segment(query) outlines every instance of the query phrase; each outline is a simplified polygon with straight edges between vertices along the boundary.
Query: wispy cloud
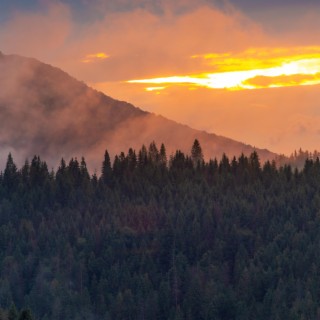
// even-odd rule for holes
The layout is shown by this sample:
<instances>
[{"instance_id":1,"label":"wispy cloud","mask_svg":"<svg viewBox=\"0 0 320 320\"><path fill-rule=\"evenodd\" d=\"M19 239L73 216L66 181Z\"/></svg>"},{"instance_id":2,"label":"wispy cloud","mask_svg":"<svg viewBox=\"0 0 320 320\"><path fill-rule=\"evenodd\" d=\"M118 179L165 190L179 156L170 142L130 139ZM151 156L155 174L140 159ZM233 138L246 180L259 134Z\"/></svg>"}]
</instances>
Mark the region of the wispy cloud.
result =
<instances>
[{"instance_id":1,"label":"wispy cloud","mask_svg":"<svg viewBox=\"0 0 320 320\"><path fill-rule=\"evenodd\" d=\"M81 62L85 63L96 62L94 61L104 60L110 57L110 56L103 52L98 52L100 53L91 54L87 54L81 61Z\"/></svg>"}]
</instances>

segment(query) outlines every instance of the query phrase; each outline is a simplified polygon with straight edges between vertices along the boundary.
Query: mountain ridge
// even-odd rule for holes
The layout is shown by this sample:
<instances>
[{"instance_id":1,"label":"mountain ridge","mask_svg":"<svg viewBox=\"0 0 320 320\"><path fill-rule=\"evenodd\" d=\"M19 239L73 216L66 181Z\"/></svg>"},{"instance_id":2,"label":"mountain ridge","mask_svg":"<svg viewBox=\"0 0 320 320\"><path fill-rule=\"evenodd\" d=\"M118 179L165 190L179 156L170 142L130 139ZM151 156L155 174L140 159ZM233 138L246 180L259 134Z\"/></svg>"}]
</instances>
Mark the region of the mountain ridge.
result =
<instances>
[{"instance_id":1,"label":"mountain ridge","mask_svg":"<svg viewBox=\"0 0 320 320\"><path fill-rule=\"evenodd\" d=\"M131 147L139 149L143 144L147 145L154 141L158 144L165 143L168 155L178 149L189 154L194 139L198 139L202 146L205 158L220 158L224 153L230 157L239 155L243 153L247 155L256 150L262 160L273 159L276 154L266 149L260 149L244 143L212 133L195 129L158 115L143 110L125 101L117 100L88 86L83 82L76 79L63 70L32 58L28 58L17 55L8 55L0 54L0 119L3 124L0 129L0 146L2 150L0 160L2 164L9 151L21 163L27 158L31 158L34 154L38 154L52 166L57 166L62 156L67 160L72 157L85 157L91 168L96 169L100 168L104 150L108 150L112 156L122 151L126 152Z\"/></svg>"}]
</instances>

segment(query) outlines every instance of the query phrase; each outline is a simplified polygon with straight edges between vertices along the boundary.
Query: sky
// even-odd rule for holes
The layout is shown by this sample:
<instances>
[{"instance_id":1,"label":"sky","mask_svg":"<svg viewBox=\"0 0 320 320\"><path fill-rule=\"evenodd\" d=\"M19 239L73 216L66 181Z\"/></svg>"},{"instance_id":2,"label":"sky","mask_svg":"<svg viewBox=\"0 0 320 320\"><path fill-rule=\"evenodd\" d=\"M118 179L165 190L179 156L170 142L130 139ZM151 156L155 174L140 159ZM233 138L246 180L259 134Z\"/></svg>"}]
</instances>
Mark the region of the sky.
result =
<instances>
[{"instance_id":1,"label":"sky","mask_svg":"<svg viewBox=\"0 0 320 320\"><path fill-rule=\"evenodd\" d=\"M200 130L205 130L262 148L288 155L296 149L320 150L320 0L269 0L192 0L60 0L0 0L0 50L5 54L17 54L35 58L63 69L74 77L116 99L127 101L144 110L158 114Z\"/></svg>"}]
</instances>

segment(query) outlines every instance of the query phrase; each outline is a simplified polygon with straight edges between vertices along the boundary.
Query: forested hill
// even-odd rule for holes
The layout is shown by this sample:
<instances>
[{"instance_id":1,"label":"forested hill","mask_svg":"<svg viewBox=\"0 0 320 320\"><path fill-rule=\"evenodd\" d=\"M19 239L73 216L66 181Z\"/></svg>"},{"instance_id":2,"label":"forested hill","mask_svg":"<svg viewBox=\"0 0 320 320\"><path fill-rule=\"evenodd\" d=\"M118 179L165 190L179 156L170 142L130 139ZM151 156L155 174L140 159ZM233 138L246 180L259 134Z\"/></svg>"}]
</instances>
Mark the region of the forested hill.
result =
<instances>
[{"instance_id":1,"label":"forested hill","mask_svg":"<svg viewBox=\"0 0 320 320\"><path fill-rule=\"evenodd\" d=\"M219 161L203 162L201 146L195 141L189 157L179 150L168 160L164 145L159 148L153 143L148 149L144 147L136 154L131 148L127 154L119 154L112 165L107 151L102 159L102 176L88 175L85 160L72 159L67 163L63 160L56 172L49 172L46 164L38 156L18 169L10 155L5 169L0 178L0 306L6 310L15 305L18 310L30 308L36 320L81 319L173 319L315 319L319 316L320 286L320 164L319 159L307 160L302 171L293 170L288 166L277 169L274 163L266 162L262 167L257 153L232 159L223 156ZM2 319L7 319L6 313L0 312Z\"/></svg>"},{"instance_id":2,"label":"forested hill","mask_svg":"<svg viewBox=\"0 0 320 320\"><path fill-rule=\"evenodd\" d=\"M223 152L230 156L237 155L242 152L247 155L255 150L252 146L210 133L203 132L153 114L144 111L128 103L116 100L97 91L70 76L62 70L36 60L15 55L0 55L0 169L5 163L7 155L10 151L21 166L26 158L30 158L35 154L40 154L47 159L50 168L56 166L62 156L66 158L86 156L87 164L92 171L100 167L100 156L107 146L112 157L123 150L127 150L131 147L137 150L143 144L147 144L154 140L159 143L165 142L169 155L177 149L188 152L191 144L197 138L203 145L206 159L217 157L221 157ZM275 154L267 150L257 149L262 159L273 159Z\"/></svg>"}]
</instances>

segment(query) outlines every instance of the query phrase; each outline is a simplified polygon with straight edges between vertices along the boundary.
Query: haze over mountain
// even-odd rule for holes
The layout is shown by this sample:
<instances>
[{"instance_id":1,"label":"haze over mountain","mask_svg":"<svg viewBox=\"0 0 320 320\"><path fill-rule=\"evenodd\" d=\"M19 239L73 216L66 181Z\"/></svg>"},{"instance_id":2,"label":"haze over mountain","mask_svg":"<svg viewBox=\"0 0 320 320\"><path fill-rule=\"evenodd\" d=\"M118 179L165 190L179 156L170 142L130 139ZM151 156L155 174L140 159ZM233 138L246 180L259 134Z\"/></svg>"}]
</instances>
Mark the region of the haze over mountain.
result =
<instances>
[{"instance_id":1,"label":"haze over mountain","mask_svg":"<svg viewBox=\"0 0 320 320\"><path fill-rule=\"evenodd\" d=\"M14 160L20 163L36 154L41 156L51 166L57 166L62 156L68 161L72 157L78 157L85 156L89 168L100 170L103 154L106 148L112 156L122 151L127 152L129 147L140 148L142 144L149 145L153 140L159 145L163 142L166 146L168 155L176 149L188 153L195 138L199 139L206 158L220 158L224 152L229 156L252 153L254 147L211 133L199 131L159 116L141 110L126 102L115 100L87 86L82 82L78 81L59 69L30 58L13 55L5 55L0 52L0 119L1 123L0 132L0 159L2 167L9 152L13 154ZM268 150L256 149L261 159L271 159L276 155Z\"/></svg>"}]
</instances>

